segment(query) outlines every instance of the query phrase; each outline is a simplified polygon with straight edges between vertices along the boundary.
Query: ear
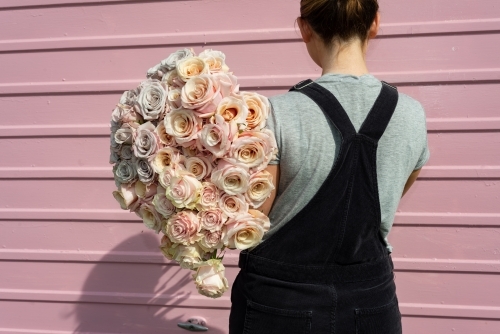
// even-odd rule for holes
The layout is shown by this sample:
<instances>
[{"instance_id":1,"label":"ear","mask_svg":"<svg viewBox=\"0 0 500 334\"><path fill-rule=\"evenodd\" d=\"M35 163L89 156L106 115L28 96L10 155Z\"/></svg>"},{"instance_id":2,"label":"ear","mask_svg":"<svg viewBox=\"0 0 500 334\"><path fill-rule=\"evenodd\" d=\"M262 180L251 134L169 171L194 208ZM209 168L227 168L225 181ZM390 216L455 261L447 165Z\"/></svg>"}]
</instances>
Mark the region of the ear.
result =
<instances>
[{"instance_id":1,"label":"ear","mask_svg":"<svg viewBox=\"0 0 500 334\"><path fill-rule=\"evenodd\" d=\"M380 22L380 14L381 13L377 12L375 17L374 21L373 21L368 33L368 38L371 39L375 38L377 35L379 30Z\"/></svg>"},{"instance_id":2,"label":"ear","mask_svg":"<svg viewBox=\"0 0 500 334\"><path fill-rule=\"evenodd\" d=\"M304 42L304 43L308 43L311 40L312 36L312 30L307 22L308 21L306 21L300 17L299 18L298 16L297 21L302 38Z\"/></svg>"}]
</instances>

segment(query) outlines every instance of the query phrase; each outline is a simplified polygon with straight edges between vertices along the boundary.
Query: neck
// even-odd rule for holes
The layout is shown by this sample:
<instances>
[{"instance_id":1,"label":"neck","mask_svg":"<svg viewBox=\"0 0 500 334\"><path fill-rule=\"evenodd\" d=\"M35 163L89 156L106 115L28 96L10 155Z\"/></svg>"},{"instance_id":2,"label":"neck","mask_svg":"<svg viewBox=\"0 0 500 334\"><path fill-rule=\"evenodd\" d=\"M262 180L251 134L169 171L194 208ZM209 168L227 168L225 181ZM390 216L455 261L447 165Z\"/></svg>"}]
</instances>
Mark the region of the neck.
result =
<instances>
[{"instance_id":1,"label":"neck","mask_svg":"<svg viewBox=\"0 0 500 334\"><path fill-rule=\"evenodd\" d=\"M369 73L366 63L365 57L366 55L366 43L362 43L358 38L352 41L343 43L335 43L331 49L324 49L321 53L320 66L323 68L322 75L329 73L345 74L359 76Z\"/></svg>"}]
</instances>

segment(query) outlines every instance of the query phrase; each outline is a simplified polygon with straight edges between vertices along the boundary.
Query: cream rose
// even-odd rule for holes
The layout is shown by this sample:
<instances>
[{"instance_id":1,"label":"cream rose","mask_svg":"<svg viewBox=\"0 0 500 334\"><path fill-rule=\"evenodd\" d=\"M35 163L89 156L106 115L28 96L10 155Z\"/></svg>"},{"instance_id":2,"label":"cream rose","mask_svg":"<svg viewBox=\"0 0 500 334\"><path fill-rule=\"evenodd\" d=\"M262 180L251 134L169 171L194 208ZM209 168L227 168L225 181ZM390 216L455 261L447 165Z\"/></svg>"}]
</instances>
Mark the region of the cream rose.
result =
<instances>
[{"instance_id":1,"label":"cream rose","mask_svg":"<svg viewBox=\"0 0 500 334\"><path fill-rule=\"evenodd\" d=\"M176 146L177 144L174 137L166 133L164 121L160 121L157 125L155 131L157 135L160 140L160 142L166 146Z\"/></svg>"},{"instance_id":2,"label":"cream rose","mask_svg":"<svg viewBox=\"0 0 500 334\"><path fill-rule=\"evenodd\" d=\"M176 249L175 255L174 255L173 259L179 263L181 268L193 270L196 266L200 264L203 260L202 261L203 252L199 245L195 244L187 246L183 245L179 245Z\"/></svg>"},{"instance_id":3,"label":"cream rose","mask_svg":"<svg viewBox=\"0 0 500 334\"><path fill-rule=\"evenodd\" d=\"M124 210L129 210L133 203L134 203L138 200L138 196L136 194L135 190L135 186L131 186L121 185L118 190L114 191L113 190L113 195L120 205L120 207Z\"/></svg>"},{"instance_id":4,"label":"cream rose","mask_svg":"<svg viewBox=\"0 0 500 334\"><path fill-rule=\"evenodd\" d=\"M138 212L140 216L143 220L143 222L148 228L154 230L158 234L162 229L164 224L164 220L163 220L161 215L157 212L152 203L145 202L141 204Z\"/></svg>"},{"instance_id":5,"label":"cream rose","mask_svg":"<svg viewBox=\"0 0 500 334\"><path fill-rule=\"evenodd\" d=\"M244 194L247 201L253 208L257 208L261 206L270 195L275 188L273 184L273 178L271 174L264 170L254 174L250 176L249 185L248 191Z\"/></svg>"},{"instance_id":6,"label":"cream rose","mask_svg":"<svg viewBox=\"0 0 500 334\"><path fill-rule=\"evenodd\" d=\"M177 252L177 248L180 244L173 243L167 235L164 235L161 240L161 243L159 247L161 251L166 258L170 260L173 260L175 255Z\"/></svg>"},{"instance_id":7,"label":"cream rose","mask_svg":"<svg viewBox=\"0 0 500 334\"><path fill-rule=\"evenodd\" d=\"M200 75L209 73L209 69L208 65L204 61L204 60L198 57L194 56L195 57L188 57L178 61L176 65L176 69L178 73L180 79L186 82L192 78Z\"/></svg>"},{"instance_id":8,"label":"cream rose","mask_svg":"<svg viewBox=\"0 0 500 334\"><path fill-rule=\"evenodd\" d=\"M249 206L245 199L243 195L236 195L222 194L219 200L219 206L222 211L229 217L233 217L240 214L248 212Z\"/></svg>"},{"instance_id":9,"label":"cream rose","mask_svg":"<svg viewBox=\"0 0 500 334\"><path fill-rule=\"evenodd\" d=\"M181 93L182 91L179 89L171 89L170 91L169 89L167 100L169 107L170 105L171 110L176 110L181 108L182 106Z\"/></svg>"},{"instance_id":10,"label":"cream rose","mask_svg":"<svg viewBox=\"0 0 500 334\"><path fill-rule=\"evenodd\" d=\"M134 153L136 157L150 160L151 158L160 148L159 139L155 131L155 126L150 122L146 122L138 127L134 134L133 143L133 147Z\"/></svg>"},{"instance_id":11,"label":"cream rose","mask_svg":"<svg viewBox=\"0 0 500 334\"><path fill-rule=\"evenodd\" d=\"M203 295L212 298L217 298L223 295L224 292L228 290L229 287L227 279L225 277L225 269L221 262L221 260L217 259L211 259L199 265L197 271L193 276L198 292Z\"/></svg>"},{"instance_id":12,"label":"cream rose","mask_svg":"<svg viewBox=\"0 0 500 334\"><path fill-rule=\"evenodd\" d=\"M216 185L210 182L203 182L202 187L200 191L200 198L196 206L199 211L208 210L217 207L220 196L219 190L217 189Z\"/></svg>"},{"instance_id":13,"label":"cream rose","mask_svg":"<svg viewBox=\"0 0 500 334\"><path fill-rule=\"evenodd\" d=\"M233 164L223 160L219 162L218 166L216 168L212 173L211 180L217 187L225 192L230 195L233 195L245 193L248 189L249 175L248 169L244 165L238 164Z\"/></svg>"},{"instance_id":14,"label":"cream rose","mask_svg":"<svg viewBox=\"0 0 500 334\"><path fill-rule=\"evenodd\" d=\"M166 83L170 89L181 89L185 84L185 82L180 78L179 77L177 70L173 69L175 70L170 71L163 76L162 78L162 82Z\"/></svg>"},{"instance_id":15,"label":"cream rose","mask_svg":"<svg viewBox=\"0 0 500 334\"><path fill-rule=\"evenodd\" d=\"M216 111L216 115L222 116L227 123L232 121L238 124L239 129L241 130L246 128L246 120L248 116L249 111L247 106L244 101L236 97L230 96L231 97L226 97L220 101Z\"/></svg>"},{"instance_id":16,"label":"cream rose","mask_svg":"<svg viewBox=\"0 0 500 334\"><path fill-rule=\"evenodd\" d=\"M202 121L200 118L196 117L192 110L186 109L180 109L178 110L174 110L167 114L164 120L165 124L165 129L168 134L174 137L177 143L182 146L190 146L196 143L199 133L202 128Z\"/></svg>"},{"instance_id":17,"label":"cream rose","mask_svg":"<svg viewBox=\"0 0 500 334\"><path fill-rule=\"evenodd\" d=\"M247 131L240 134L237 139L235 139L231 147L230 154L230 161L240 163L247 167L252 172L263 170L273 158L277 151L277 145L273 133L267 129L264 129L260 131Z\"/></svg>"},{"instance_id":18,"label":"cream rose","mask_svg":"<svg viewBox=\"0 0 500 334\"><path fill-rule=\"evenodd\" d=\"M238 128L236 123L232 121L230 122L225 122L224 118L220 115L214 115L213 120L214 124L205 124L199 135L199 143L217 158L221 158L229 152L232 142L238 134Z\"/></svg>"},{"instance_id":19,"label":"cream rose","mask_svg":"<svg viewBox=\"0 0 500 334\"><path fill-rule=\"evenodd\" d=\"M265 97L261 95L256 93L246 92L241 92L240 95L247 106L249 111L246 121L248 130L260 130L264 128L269 114L270 106L269 100Z\"/></svg>"},{"instance_id":20,"label":"cream rose","mask_svg":"<svg viewBox=\"0 0 500 334\"><path fill-rule=\"evenodd\" d=\"M231 249L235 249L244 250L256 246L262 240L264 233L268 231L270 227L270 223L268 217L256 210L249 210L248 213L241 214L229 219L226 224L227 232L224 237L223 241L226 246Z\"/></svg>"},{"instance_id":21,"label":"cream rose","mask_svg":"<svg viewBox=\"0 0 500 334\"><path fill-rule=\"evenodd\" d=\"M157 185L154 183L150 184L146 184L138 180L135 184L135 192L139 198L143 199L146 202L150 202L154 198L153 197L157 192Z\"/></svg>"},{"instance_id":22,"label":"cream rose","mask_svg":"<svg viewBox=\"0 0 500 334\"><path fill-rule=\"evenodd\" d=\"M166 102L167 98L167 89L161 82L157 80L150 79L141 83L141 90L136 102L137 110L142 116L146 120L155 120L162 117L162 115L165 111Z\"/></svg>"},{"instance_id":23,"label":"cream rose","mask_svg":"<svg viewBox=\"0 0 500 334\"><path fill-rule=\"evenodd\" d=\"M222 98L218 82L213 80L212 76L208 74L204 74L193 78L192 78L186 82L185 86L182 88L181 97L182 106L187 109L194 109L194 113L199 117L203 118L207 118L213 115Z\"/></svg>"},{"instance_id":24,"label":"cream rose","mask_svg":"<svg viewBox=\"0 0 500 334\"><path fill-rule=\"evenodd\" d=\"M179 150L173 147L164 147L157 152L152 161L152 165L155 172L159 174L163 171L165 167L170 166L174 167L174 168L180 164L184 164L185 160L184 156L180 154Z\"/></svg>"},{"instance_id":25,"label":"cream rose","mask_svg":"<svg viewBox=\"0 0 500 334\"><path fill-rule=\"evenodd\" d=\"M201 225L199 219L194 211L188 210L184 210L177 213L168 219L165 229L165 234L169 236L170 240L175 243L186 245L191 245L198 241L202 238L202 234L200 234L201 229Z\"/></svg>"},{"instance_id":26,"label":"cream rose","mask_svg":"<svg viewBox=\"0 0 500 334\"><path fill-rule=\"evenodd\" d=\"M197 157L190 157L185 160L185 164L186 170L190 172L200 181L210 176L212 170L212 166L209 160L204 157L199 156Z\"/></svg>"},{"instance_id":27,"label":"cream rose","mask_svg":"<svg viewBox=\"0 0 500 334\"><path fill-rule=\"evenodd\" d=\"M175 170L178 169L182 169L184 168L177 166L176 168L170 167L172 166L168 166L163 169L159 175L158 179L160 184L166 189L171 186L171 181L175 174Z\"/></svg>"},{"instance_id":28,"label":"cream rose","mask_svg":"<svg viewBox=\"0 0 500 334\"><path fill-rule=\"evenodd\" d=\"M180 170L175 170L174 176L170 179L170 185L166 189L166 195L169 200L178 208L183 208L194 209L199 199L202 186L201 182L199 182L193 174L187 171L179 169Z\"/></svg>"},{"instance_id":29,"label":"cream rose","mask_svg":"<svg viewBox=\"0 0 500 334\"><path fill-rule=\"evenodd\" d=\"M157 212L159 212L163 217L168 219L169 218L174 214L176 213L176 208L172 203L166 196L166 190L165 188L161 186L157 186L157 193L154 195L152 203L154 206Z\"/></svg>"}]
</instances>

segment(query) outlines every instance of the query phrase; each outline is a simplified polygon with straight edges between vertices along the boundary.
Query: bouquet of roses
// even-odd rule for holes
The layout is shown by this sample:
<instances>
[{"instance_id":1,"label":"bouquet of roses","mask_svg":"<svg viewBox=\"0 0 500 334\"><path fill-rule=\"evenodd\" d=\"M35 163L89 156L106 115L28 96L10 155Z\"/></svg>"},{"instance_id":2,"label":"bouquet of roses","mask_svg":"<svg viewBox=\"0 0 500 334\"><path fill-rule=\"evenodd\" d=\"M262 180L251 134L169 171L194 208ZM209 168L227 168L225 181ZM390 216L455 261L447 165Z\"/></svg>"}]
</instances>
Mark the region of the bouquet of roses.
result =
<instances>
[{"instance_id":1,"label":"bouquet of roses","mask_svg":"<svg viewBox=\"0 0 500 334\"><path fill-rule=\"evenodd\" d=\"M184 49L173 53L160 63L147 71L147 78L135 89L124 92L111 117L111 148L110 163L114 164L113 171L117 190L112 193L123 209L136 213L148 228L163 234L160 249L168 259L177 261L182 268L194 270L193 277L199 293L214 298L221 296L228 288L222 261L224 248L244 250L257 245L270 226L268 217L256 209L264 203L274 188L271 175L265 169L278 150L273 132L265 128L270 106L267 98L256 93L239 91L237 79L229 70L222 52L208 49L196 56L192 49Z\"/></svg>"}]
</instances>

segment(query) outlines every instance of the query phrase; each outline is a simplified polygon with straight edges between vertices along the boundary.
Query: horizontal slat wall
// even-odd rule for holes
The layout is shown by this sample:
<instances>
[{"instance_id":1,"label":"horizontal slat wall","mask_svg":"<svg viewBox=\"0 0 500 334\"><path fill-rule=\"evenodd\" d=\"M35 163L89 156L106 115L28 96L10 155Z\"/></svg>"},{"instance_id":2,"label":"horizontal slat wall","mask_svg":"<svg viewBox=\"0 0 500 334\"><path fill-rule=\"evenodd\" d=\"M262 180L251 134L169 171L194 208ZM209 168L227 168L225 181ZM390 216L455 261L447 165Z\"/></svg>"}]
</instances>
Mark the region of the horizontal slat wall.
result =
<instances>
[{"instance_id":1,"label":"horizontal slat wall","mask_svg":"<svg viewBox=\"0 0 500 334\"><path fill-rule=\"evenodd\" d=\"M147 231L135 215L119 209L111 194L114 187L109 159L109 114L123 90L134 88L144 77L146 70L180 47L220 49L226 53L229 65L239 78L243 89L256 90L268 96L280 93L301 79L320 76L320 70L311 62L294 26L300 1L228 0L131 1L127 0L0 0L0 155L0 332L11 333L182 333L176 324L193 316L205 316L211 333L227 333L229 294L217 300L200 297L189 280L189 273L166 261L158 251L158 236ZM431 160L410 192L402 199L390 238L395 250L396 279L405 333L498 333L500 329L500 296L497 288L500 272L500 155L498 149L500 142L500 64L497 57L500 38L500 5L497 0L442 0L380 0L383 25L379 37L371 43L367 62L372 73L399 86L399 90L421 101L427 112ZM231 282L237 273L236 252L226 256L227 275Z\"/></svg>"}]
</instances>

